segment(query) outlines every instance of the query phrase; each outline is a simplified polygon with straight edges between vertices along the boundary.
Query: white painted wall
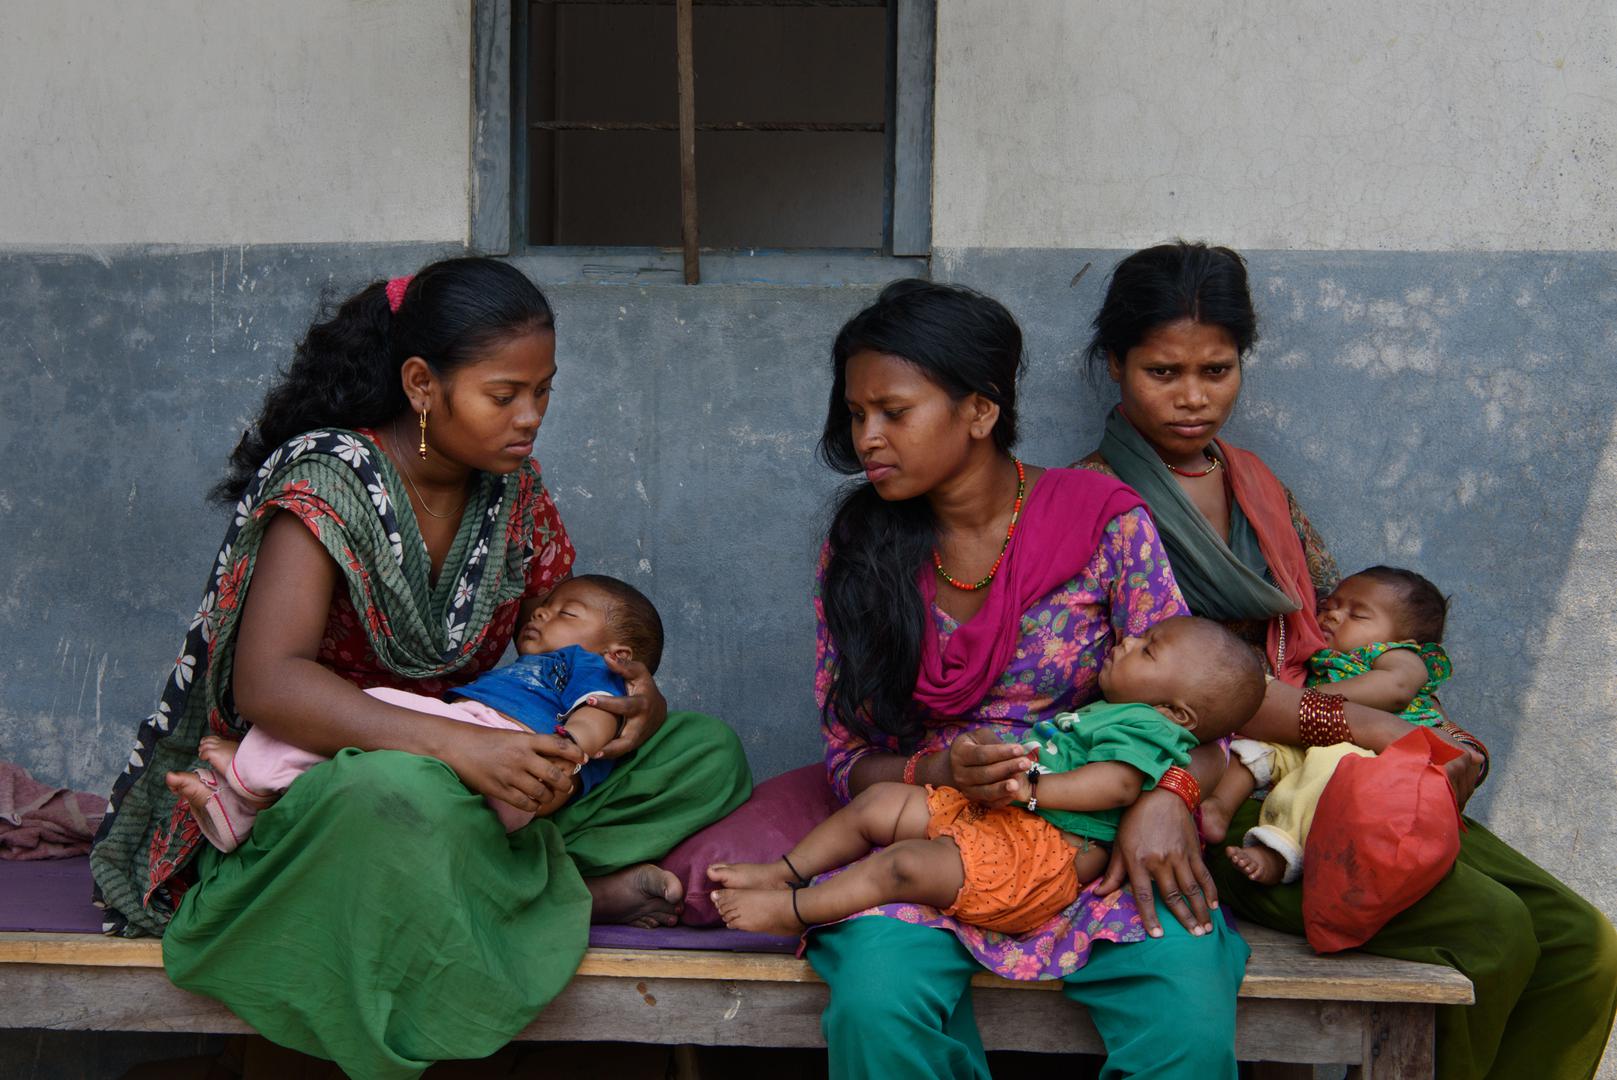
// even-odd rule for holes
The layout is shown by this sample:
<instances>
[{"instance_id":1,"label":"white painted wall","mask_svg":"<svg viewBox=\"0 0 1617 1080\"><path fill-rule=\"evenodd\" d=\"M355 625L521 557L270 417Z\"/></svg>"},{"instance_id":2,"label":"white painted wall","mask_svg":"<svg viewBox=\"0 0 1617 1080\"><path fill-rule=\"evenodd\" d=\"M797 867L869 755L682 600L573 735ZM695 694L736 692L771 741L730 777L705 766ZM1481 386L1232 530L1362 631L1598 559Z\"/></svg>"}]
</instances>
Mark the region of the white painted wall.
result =
<instances>
[{"instance_id":1,"label":"white painted wall","mask_svg":"<svg viewBox=\"0 0 1617 1080\"><path fill-rule=\"evenodd\" d=\"M95 0L0 0L0 245L438 241L464 239L467 233L470 106L470 0L141 0L129 4Z\"/></svg>"},{"instance_id":2,"label":"white painted wall","mask_svg":"<svg viewBox=\"0 0 1617 1080\"><path fill-rule=\"evenodd\" d=\"M1193 5L1170 0L1018 0L1014 5L973 0L938 0L934 243L941 248L998 247L1136 248L1178 234L1256 249L1597 250L1617 247L1617 66L1617 7L1571 0L1362 0L1352 3L1222 0Z\"/></svg>"}]
</instances>

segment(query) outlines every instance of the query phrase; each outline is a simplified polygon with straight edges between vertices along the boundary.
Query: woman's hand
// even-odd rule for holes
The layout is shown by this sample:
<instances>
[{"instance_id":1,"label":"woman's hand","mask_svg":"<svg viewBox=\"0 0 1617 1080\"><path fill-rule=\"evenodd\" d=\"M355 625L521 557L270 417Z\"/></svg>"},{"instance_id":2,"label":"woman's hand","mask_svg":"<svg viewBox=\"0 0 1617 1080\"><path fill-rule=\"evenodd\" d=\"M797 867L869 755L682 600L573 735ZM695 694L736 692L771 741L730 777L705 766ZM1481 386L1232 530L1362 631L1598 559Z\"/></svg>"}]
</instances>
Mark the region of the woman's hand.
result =
<instances>
[{"instance_id":1,"label":"woman's hand","mask_svg":"<svg viewBox=\"0 0 1617 1080\"><path fill-rule=\"evenodd\" d=\"M1159 890L1170 911L1191 934L1199 936L1212 931L1211 913L1218 905L1216 889L1202 858L1199 835L1183 801L1175 793L1157 788L1144 794L1124 812L1107 870L1093 890L1103 896L1128 884L1145 928L1152 938L1162 937L1163 932L1156 914L1153 889Z\"/></svg>"},{"instance_id":2,"label":"woman's hand","mask_svg":"<svg viewBox=\"0 0 1617 1080\"><path fill-rule=\"evenodd\" d=\"M620 718L620 729L617 735L597 752L596 757L618 758L640 747L655 734L667 718L667 704L652 675L642 662L607 655L605 659L609 668L625 680L627 695L620 697L596 697L588 703Z\"/></svg>"},{"instance_id":3,"label":"woman's hand","mask_svg":"<svg viewBox=\"0 0 1617 1080\"><path fill-rule=\"evenodd\" d=\"M1032 767L1033 761L1026 748L1020 743L1003 741L987 729L978 729L961 733L951 743L946 755L933 755L942 759L948 771L942 782L961 791L968 799L993 807L1008 805L1018 793L1023 775Z\"/></svg>"},{"instance_id":4,"label":"woman's hand","mask_svg":"<svg viewBox=\"0 0 1617 1080\"><path fill-rule=\"evenodd\" d=\"M1452 737L1441 725L1430 729L1435 734L1460 750L1460 755L1445 764L1444 770L1454 791L1458 807L1463 812L1479 781L1484 763L1482 754Z\"/></svg>"},{"instance_id":5,"label":"woman's hand","mask_svg":"<svg viewBox=\"0 0 1617 1080\"><path fill-rule=\"evenodd\" d=\"M457 739L438 756L453 769L462 782L472 790L525 811L536 812L559 795L572 793L576 768L587 761L586 754L572 742L558 736L466 726L466 737Z\"/></svg>"}]
</instances>

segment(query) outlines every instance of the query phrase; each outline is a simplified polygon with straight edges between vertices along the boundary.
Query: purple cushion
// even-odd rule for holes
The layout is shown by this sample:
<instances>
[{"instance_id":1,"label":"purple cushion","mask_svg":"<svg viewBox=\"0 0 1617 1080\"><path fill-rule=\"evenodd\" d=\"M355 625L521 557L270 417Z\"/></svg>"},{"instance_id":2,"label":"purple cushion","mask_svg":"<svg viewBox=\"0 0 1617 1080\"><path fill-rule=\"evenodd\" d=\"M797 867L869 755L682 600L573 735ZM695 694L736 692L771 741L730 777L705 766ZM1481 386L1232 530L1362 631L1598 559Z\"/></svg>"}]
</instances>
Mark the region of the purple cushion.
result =
<instances>
[{"instance_id":1,"label":"purple cushion","mask_svg":"<svg viewBox=\"0 0 1617 1080\"><path fill-rule=\"evenodd\" d=\"M740 952L795 953L801 939L795 937L783 937L719 928L694 928L681 926L647 929L618 925L591 925L588 940L590 947L659 950L716 950Z\"/></svg>"},{"instance_id":2,"label":"purple cushion","mask_svg":"<svg viewBox=\"0 0 1617 1080\"><path fill-rule=\"evenodd\" d=\"M706 867L715 862L764 862L778 859L841 806L829 785L823 764L813 764L785 773L757 786L749 799L729 815L688 838L658 863L676 875L684 884L686 901L682 921L690 926L715 926L723 923L709 896L713 886L706 876Z\"/></svg>"},{"instance_id":3,"label":"purple cushion","mask_svg":"<svg viewBox=\"0 0 1617 1080\"><path fill-rule=\"evenodd\" d=\"M101 933L103 913L90 902L92 884L88 855L63 859L21 861L0 860L0 931Z\"/></svg>"}]
</instances>

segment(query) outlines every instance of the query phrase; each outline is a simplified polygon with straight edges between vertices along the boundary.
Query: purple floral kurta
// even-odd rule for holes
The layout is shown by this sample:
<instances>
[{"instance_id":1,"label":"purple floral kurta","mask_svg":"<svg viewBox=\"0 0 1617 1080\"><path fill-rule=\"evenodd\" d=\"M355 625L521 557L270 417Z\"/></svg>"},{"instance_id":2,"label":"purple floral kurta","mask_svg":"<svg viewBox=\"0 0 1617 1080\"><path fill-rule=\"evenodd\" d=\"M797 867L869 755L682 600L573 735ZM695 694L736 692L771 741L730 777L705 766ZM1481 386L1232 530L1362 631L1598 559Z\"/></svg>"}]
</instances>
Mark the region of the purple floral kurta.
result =
<instances>
[{"instance_id":1,"label":"purple floral kurta","mask_svg":"<svg viewBox=\"0 0 1617 1080\"><path fill-rule=\"evenodd\" d=\"M1009 668L971 713L963 717L930 716L919 749L942 750L962 731L988 727L1004 738L1020 738L1035 722L1079 707L1097 698L1099 666L1117 637L1140 634L1162 619L1187 613L1154 524L1143 507L1122 514L1107 523L1101 543L1083 573L1060 586L1022 615L1022 637ZM1094 941L1135 942L1146 936L1131 895L1126 890L1105 899L1085 889L1067 909L1035 931L1014 937L964 924L925 904L891 904L855 916L882 915L951 931L985 968L1011 979L1059 979L1083 966ZM865 741L828 716L822 723L829 778L839 798L847 802L853 764L869 753L900 753L896 738ZM818 628L816 695L823 711L836 654L828 633L817 583L814 601ZM934 605L930 616L941 648L960 624ZM818 577L822 582L828 552L823 553Z\"/></svg>"}]
</instances>

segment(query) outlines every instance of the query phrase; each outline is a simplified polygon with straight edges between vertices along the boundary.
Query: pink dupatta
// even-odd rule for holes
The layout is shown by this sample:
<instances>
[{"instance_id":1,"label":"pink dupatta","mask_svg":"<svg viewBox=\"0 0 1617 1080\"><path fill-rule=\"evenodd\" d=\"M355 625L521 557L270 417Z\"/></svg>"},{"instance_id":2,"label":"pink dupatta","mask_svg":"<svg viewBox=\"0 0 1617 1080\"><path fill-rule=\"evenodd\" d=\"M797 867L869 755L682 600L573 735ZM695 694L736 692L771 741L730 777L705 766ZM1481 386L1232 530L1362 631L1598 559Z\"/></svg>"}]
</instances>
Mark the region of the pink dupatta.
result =
<instances>
[{"instance_id":1,"label":"pink dupatta","mask_svg":"<svg viewBox=\"0 0 1617 1080\"><path fill-rule=\"evenodd\" d=\"M1021 615L1063 583L1079 575L1092 559L1108 522L1145 503L1135 491L1117 479L1090 470L1055 468L1046 470L1034 484L998 575L989 587L985 606L956 630L943 650L930 627L923 637L921 664L914 698L929 709L946 716L963 716L978 704L1011 663L1019 637ZM935 571L929 564L921 570L920 588L929 612L935 602L937 591Z\"/></svg>"}]
</instances>

